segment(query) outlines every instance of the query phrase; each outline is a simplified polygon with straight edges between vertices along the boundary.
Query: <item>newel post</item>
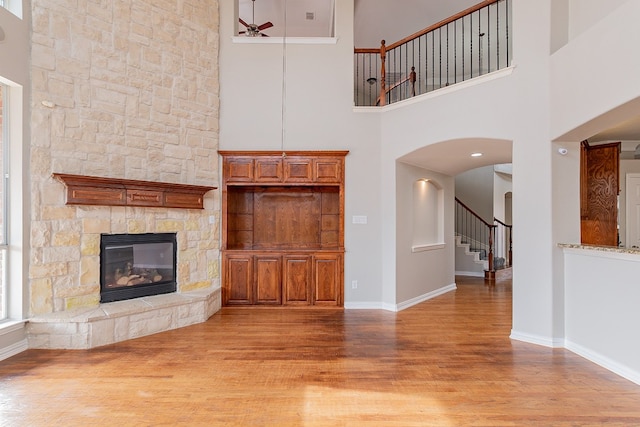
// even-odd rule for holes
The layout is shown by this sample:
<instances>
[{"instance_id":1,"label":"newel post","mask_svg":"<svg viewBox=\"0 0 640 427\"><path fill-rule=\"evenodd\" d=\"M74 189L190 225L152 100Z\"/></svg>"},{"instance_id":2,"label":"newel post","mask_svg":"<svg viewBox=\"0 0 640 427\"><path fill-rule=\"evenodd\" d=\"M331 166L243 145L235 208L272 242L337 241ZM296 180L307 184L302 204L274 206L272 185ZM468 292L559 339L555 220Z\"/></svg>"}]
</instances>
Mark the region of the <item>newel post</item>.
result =
<instances>
[{"instance_id":1,"label":"newel post","mask_svg":"<svg viewBox=\"0 0 640 427\"><path fill-rule=\"evenodd\" d=\"M417 76L415 70L415 66L412 66L411 69L410 76L410 80L412 92L412 96L415 96L416 94L415 85L417 78Z\"/></svg>"},{"instance_id":2,"label":"newel post","mask_svg":"<svg viewBox=\"0 0 640 427\"><path fill-rule=\"evenodd\" d=\"M490 226L489 237L489 243L488 264L488 271L492 272L493 270L494 272L494 257L493 248L494 236L496 228L495 224L494 226Z\"/></svg>"},{"instance_id":3,"label":"newel post","mask_svg":"<svg viewBox=\"0 0 640 427\"><path fill-rule=\"evenodd\" d=\"M379 105L382 106L386 105L386 46L386 42L383 38L381 41L380 53L381 63L381 74L380 81L381 89L380 87Z\"/></svg>"},{"instance_id":4,"label":"newel post","mask_svg":"<svg viewBox=\"0 0 640 427\"><path fill-rule=\"evenodd\" d=\"M512 242L512 228L509 228L509 250L508 254L509 258L509 266L512 266L513 264Z\"/></svg>"}]
</instances>

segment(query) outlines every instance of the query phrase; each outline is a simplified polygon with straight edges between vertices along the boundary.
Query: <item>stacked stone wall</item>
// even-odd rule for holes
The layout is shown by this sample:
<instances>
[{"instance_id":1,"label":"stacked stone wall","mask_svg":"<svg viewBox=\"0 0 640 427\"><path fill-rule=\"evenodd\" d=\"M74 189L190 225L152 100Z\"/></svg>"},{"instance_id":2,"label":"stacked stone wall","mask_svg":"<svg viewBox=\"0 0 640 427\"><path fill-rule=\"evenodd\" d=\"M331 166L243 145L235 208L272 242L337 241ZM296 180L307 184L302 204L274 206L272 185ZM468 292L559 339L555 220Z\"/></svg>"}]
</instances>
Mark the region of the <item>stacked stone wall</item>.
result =
<instances>
[{"instance_id":1,"label":"stacked stone wall","mask_svg":"<svg viewBox=\"0 0 640 427\"><path fill-rule=\"evenodd\" d=\"M211 186L218 186L218 2L214 0L33 0L32 66L31 203L31 238L29 280L30 316L96 305L99 301L99 242L101 233L177 232L178 241L178 290L182 292L219 285L219 197L216 190L207 193L202 210L65 205L64 185L52 177L52 173L60 173Z\"/></svg>"}]
</instances>

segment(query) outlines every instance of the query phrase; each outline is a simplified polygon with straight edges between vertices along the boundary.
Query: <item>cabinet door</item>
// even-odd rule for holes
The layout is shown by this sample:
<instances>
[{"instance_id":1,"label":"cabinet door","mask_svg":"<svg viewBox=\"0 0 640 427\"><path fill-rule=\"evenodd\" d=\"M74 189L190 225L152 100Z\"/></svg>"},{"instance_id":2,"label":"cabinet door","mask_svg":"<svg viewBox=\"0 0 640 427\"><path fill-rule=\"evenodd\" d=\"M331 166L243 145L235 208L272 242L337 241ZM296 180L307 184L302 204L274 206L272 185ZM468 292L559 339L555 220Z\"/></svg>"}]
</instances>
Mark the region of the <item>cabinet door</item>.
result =
<instances>
[{"instance_id":1,"label":"cabinet door","mask_svg":"<svg viewBox=\"0 0 640 427\"><path fill-rule=\"evenodd\" d=\"M314 256L314 278L313 282L314 290L313 295L314 299L313 303L316 305L322 305L341 306L343 298L343 263L341 254L336 253L334 254L318 254Z\"/></svg>"},{"instance_id":2,"label":"cabinet door","mask_svg":"<svg viewBox=\"0 0 640 427\"><path fill-rule=\"evenodd\" d=\"M285 255L283 261L284 266L283 285L283 296L285 305L310 305L312 300L311 296L312 268L312 257L304 255Z\"/></svg>"},{"instance_id":3,"label":"cabinet door","mask_svg":"<svg viewBox=\"0 0 640 427\"><path fill-rule=\"evenodd\" d=\"M282 305L281 262L281 256L260 255L256 255L254 259L255 278L254 276L255 295L254 299L255 304Z\"/></svg>"},{"instance_id":4,"label":"cabinet door","mask_svg":"<svg viewBox=\"0 0 640 427\"><path fill-rule=\"evenodd\" d=\"M252 158L229 158L224 160L223 171L225 182L252 182L254 178L254 163Z\"/></svg>"},{"instance_id":5,"label":"cabinet door","mask_svg":"<svg viewBox=\"0 0 640 427\"><path fill-rule=\"evenodd\" d=\"M252 280L252 275L253 264L251 255L241 254L225 254L223 260L223 275L224 281L223 286L223 305L247 305L253 303Z\"/></svg>"},{"instance_id":6,"label":"cabinet door","mask_svg":"<svg viewBox=\"0 0 640 427\"><path fill-rule=\"evenodd\" d=\"M285 176L285 182L290 183L307 183L313 181L312 164L312 159L308 158L287 157L284 162Z\"/></svg>"},{"instance_id":7,"label":"cabinet door","mask_svg":"<svg viewBox=\"0 0 640 427\"><path fill-rule=\"evenodd\" d=\"M314 176L315 182L326 183L341 183L343 175L343 159L333 158L319 158L314 160Z\"/></svg>"},{"instance_id":8,"label":"cabinet door","mask_svg":"<svg viewBox=\"0 0 640 427\"><path fill-rule=\"evenodd\" d=\"M257 158L255 161L255 182L282 182L283 177L282 170L282 158L270 157L265 158Z\"/></svg>"}]
</instances>

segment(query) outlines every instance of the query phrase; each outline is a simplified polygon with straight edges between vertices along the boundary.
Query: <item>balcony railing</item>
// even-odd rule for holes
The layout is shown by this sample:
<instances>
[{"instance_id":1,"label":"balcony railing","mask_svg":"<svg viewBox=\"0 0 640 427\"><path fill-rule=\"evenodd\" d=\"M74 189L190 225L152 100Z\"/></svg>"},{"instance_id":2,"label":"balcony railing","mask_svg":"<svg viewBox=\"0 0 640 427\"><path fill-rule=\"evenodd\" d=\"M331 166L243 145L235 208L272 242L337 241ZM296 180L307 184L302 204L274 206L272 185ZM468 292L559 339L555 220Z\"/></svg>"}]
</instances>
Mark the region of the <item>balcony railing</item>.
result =
<instances>
[{"instance_id":1,"label":"balcony railing","mask_svg":"<svg viewBox=\"0 0 640 427\"><path fill-rule=\"evenodd\" d=\"M383 39L379 48L356 48L354 52L355 78L354 86L355 106L380 106L403 100L508 67L511 61L511 0L487 0L388 46Z\"/></svg>"}]
</instances>

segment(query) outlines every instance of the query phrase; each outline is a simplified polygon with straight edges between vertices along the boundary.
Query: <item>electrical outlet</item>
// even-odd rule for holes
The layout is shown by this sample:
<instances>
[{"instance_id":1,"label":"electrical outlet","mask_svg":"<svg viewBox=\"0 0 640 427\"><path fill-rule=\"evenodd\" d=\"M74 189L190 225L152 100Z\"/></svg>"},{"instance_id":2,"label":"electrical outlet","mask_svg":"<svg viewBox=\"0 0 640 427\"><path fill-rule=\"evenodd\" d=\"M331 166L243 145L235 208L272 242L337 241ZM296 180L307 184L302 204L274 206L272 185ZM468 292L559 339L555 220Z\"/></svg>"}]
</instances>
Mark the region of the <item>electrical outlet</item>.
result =
<instances>
[{"instance_id":1,"label":"electrical outlet","mask_svg":"<svg viewBox=\"0 0 640 427\"><path fill-rule=\"evenodd\" d=\"M352 289L357 289L358 285L358 281L356 280L352 280Z\"/></svg>"}]
</instances>

